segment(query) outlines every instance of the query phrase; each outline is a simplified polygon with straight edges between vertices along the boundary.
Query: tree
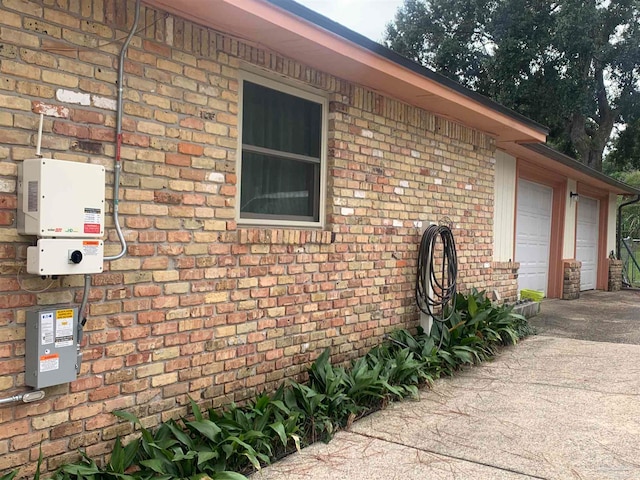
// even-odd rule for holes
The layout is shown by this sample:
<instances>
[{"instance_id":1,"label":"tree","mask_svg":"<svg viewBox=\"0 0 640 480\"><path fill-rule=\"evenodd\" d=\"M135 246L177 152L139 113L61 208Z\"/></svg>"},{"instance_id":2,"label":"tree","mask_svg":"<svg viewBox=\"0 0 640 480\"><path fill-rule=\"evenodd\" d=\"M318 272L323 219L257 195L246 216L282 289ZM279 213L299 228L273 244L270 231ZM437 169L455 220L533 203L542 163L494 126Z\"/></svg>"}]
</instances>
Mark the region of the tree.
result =
<instances>
[{"instance_id":1,"label":"tree","mask_svg":"<svg viewBox=\"0 0 640 480\"><path fill-rule=\"evenodd\" d=\"M616 124L624 124L632 117L640 118L638 113L640 90L640 0L407 0L387 27L385 43L392 49L466 85L523 114L550 127L549 142L563 152L576 157L589 166L601 170L604 151Z\"/></svg>"},{"instance_id":2,"label":"tree","mask_svg":"<svg viewBox=\"0 0 640 480\"><path fill-rule=\"evenodd\" d=\"M636 239L640 238L640 204L633 204L624 208L620 219L621 223L621 233L623 238L630 237ZM605 169L605 173L622 182L640 189L640 170L628 170L626 171L614 170L615 166L611 164L607 164ZM618 196L618 205L633 199L633 197L626 197Z\"/></svg>"},{"instance_id":3,"label":"tree","mask_svg":"<svg viewBox=\"0 0 640 480\"><path fill-rule=\"evenodd\" d=\"M614 171L631 171L634 169L640 169L640 119L626 123L626 128L616 136L612 143L612 149L607 158L607 166Z\"/></svg>"}]
</instances>

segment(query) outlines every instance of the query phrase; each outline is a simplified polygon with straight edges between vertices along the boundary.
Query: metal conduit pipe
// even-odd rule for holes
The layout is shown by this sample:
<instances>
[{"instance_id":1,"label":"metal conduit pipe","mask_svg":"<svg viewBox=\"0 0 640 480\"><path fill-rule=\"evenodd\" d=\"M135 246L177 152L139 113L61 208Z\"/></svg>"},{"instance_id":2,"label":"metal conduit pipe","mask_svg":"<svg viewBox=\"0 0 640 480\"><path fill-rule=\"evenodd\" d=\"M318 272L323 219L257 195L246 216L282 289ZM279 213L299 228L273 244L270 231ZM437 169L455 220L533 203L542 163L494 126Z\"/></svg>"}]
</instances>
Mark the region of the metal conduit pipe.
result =
<instances>
[{"instance_id":1,"label":"metal conduit pipe","mask_svg":"<svg viewBox=\"0 0 640 480\"><path fill-rule=\"evenodd\" d=\"M78 313L79 319L79 323L77 343L80 344L82 340L82 328L86 323L86 315L84 315L84 311L86 307L88 302L91 282L91 275L85 273L84 279L84 283L83 294L81 304Z\"/></svg>"},{"instance_id":2,"label":"metal conduit pipe","mask_svg":"<svg viewBox=\"0 0 640 480\"><path fill-rule=\"evenodd\" d=\"M621 235L622 225L622 219L621 214L623 208L629 205L635 204L640 202L640 194L635 199L622 203L618 208L617 222L616 241L616 256L618 260L621 260L621 243L622 239Z\"/></svg>"},{"instance_id":3,"label":"metal conduit pipe","mask_svg":"<svg viewBox=\"0 0 640 480\"><path fill-rule=\"evenodd\" d=\"M119 222L119 201L120 179L122 167L121 162L122 130L123 111L124 81L124 66L127 50L132 39L136 32L139 20L141 0L136 0L134 21L128 36L122 46L119 57L118 76L117 80L118 86L118 92L116 114L116 148L114 172L113 207L113 217L116 231L121 244L121 250L117 255L104 257L105 261L116 260L123 257L126 253L127 247L126 241Z\"/></svg>"},{"instance_id":4,"label":"metal conduit pipe","mask_svg":"<svg viewBox=\"0 0 640 480\"><path fill-rule=\"evenodd\" d=\"M116 110L116 147L114 171L113 198L113 217L115 229L121 246L121 250L118 254L111 256L105 256L103 261L111 261L120 259L126 254L127 248L127 244L119 220L119 202L120 180L122 167L121 162L122 130L123 111L124 81L124 65L127 51L130 43L136 32L139 23L141 0L136 0L134 19L131 29L123 44L119 54L118 75L117 80L118 92ZM88 300L91 279L91 275L85 275L83 296L78 316L82 318L81 325L86 324L86 316L84 313Z\"/></svg>"},{"instance_id":5,"label":"metal conduit pipe","mask_svg":"<svg viewBox=\"0 0 640 480\"><path fill-rule=\"evenodd\" d=\"M38 390L15 395L10 397L0 398L0 405L17 402L29 403L34 401L41 400L45 395L44 391Z\"/></svg>"}]
</instances>

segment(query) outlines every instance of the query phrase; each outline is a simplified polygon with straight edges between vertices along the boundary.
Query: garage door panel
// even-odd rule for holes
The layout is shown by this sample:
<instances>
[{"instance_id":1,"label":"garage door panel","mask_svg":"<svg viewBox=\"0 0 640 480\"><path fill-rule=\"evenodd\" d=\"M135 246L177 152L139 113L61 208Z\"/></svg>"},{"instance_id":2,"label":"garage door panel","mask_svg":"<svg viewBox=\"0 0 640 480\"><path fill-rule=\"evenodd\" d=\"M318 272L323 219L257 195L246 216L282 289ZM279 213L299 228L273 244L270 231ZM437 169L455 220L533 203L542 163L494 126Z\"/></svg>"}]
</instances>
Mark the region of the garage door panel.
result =
<instances>
[{"instance_id":1,"label":"garage door panel","mask_svg":"<svg viewBox=\"0 0 640 480\"><path fill-rule=\"evenodd\" d=\"M516 250L515 259L520 265L518 280L519 290L524 288L542 291L546 293L548 277L551 230L552 194L552 189L545 186L519 179L517 201L516 230Z\"/></svg>"},{"instance_id":2,"label":"garage door panel","mask_svg":"<svg viewBox=\"0 0 640 480\"><path fill-rule=\"evenodd\" d=\"M580 287L580 291L595 289L597 284L598 244L599 246L599 201L586 197L580 197L578 208L576 236L576 259L582 263Z\"/></svg>"}]
</instances>

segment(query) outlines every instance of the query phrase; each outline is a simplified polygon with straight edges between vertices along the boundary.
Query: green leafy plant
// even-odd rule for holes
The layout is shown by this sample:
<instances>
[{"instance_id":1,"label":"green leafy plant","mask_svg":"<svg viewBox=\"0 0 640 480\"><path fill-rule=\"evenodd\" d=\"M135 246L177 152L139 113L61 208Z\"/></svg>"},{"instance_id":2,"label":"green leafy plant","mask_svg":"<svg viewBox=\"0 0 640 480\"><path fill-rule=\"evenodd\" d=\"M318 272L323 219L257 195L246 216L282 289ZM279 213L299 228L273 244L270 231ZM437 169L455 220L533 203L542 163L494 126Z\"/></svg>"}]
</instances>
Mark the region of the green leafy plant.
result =
<instances>
[{"instance_id":1,"label":"green leafy plant","mask_svg":"<svg viewBox=\"0 0 640 480\"><path fill-rule=\"evenodd\" d=\"M300 449L300 439L298 435L298 419L300 414L287 407L283 401L283 389L281 388L272 396L262 394L254 401L241 408L234 405L220 413L212 409L208 411L210 420L220 427L224 442L217 446L227 453L227 468L243 470L246 466L241 463L234 462L233 458L242 459L246 458L254 468L259 469L261 464L269 463L271 458L281 456L283 452L292 451L292 445ZM195 412L198 407L193 402L192 406Z\"/></svg>"},{"instance_id":2,"label":"green leafy plant","mask_svg":"<svg viewBox=\"0 0 640 480\"><path fill-rule=\"evenodd\" d=\"M398 390L392 387L381 374L383 368L383 364L379 363L371 367L365 358L361 358L352 363L351 369L346 373L345 380L347 387L346 393L354 402L357 405L363 406L369 409L380 403L385 397L388 392L399 397Z\"/></svg>"},{"instance_id":3,"label":"green leafy plant","mask_svg":"<svg viewBox=\"0 0 640 480\"><path fill-rule=\"evenodd\" d=\"M224 441L233 443L233 439L223 438L221 429L213 422L203 417L199 407L193 402L195 419L191 421L182 420L182 425L172 420L164 422L154 433L144 427L136 417L126 412L115 412L119 416L139 426L141 434L139 443L136 447L137 453L136 458L141 470L136 478L167 480L180 479L194 480L208 478L216 480L231 479L240 480L246 477L237 473L225 470L227 457L231 454L220 445ZM256 458L255 452L249 447L246 452Z\"/></svg>"},{"instance_id":4,"label":"green leafy plant","mask_svg":"<svg viewBox=\"0 0 640 480\"><path fill-rule=\"evenodd\" d=\"M309 444L320 440L328 441L332 436L335 430L334 421L328 414L327 396L306 385L295 382L291 382L289 386L284 393L285 403L290 410L300 415L300 428Z\"/></svg>"},{"instance_id":5,"label":"green leafy plant","mask_svg":"<svg viewBox=\"0 0 640 480\"><path fill-rule=\"evenodd\" d=\"M419 386L430 383L439 376L452 374L463 365L478 363L494 355L500 346L512 344L532 331L524 317L513 313L512 307L493 305L484 292L473 291L467 295L457 294L456 307L446 322L436 322L429 335L419 328L414 335L404 328L392 332L383 343L373 349L364 357L353 361L349 368L332 365L328 348L308 368L308 384L290 381L271 395L263 394L242 406L234 404L223 410L209 409L205 415L195 401L191 400L192 417L166 421L152 431L144 427L138 418L128 412L115 412L117 416L134 424L139 431L139 437L124 445L116 438L109 462L101 468L83 452L80 462L60 467L53 480L243 480L250 473L306 444L321 440L328 441L338 429L347 427L357 418L382 407L391 400L417 396ZM0 480L13 480L19 472L15 471L4 475Z\"/></svg>"},{"instance_id":6,"label":"green leafy plant","mask_svg":"<svg viewBox=\"0 0 640 480\"><path fill-rule=\"evenodd\" d=\"M87 456L85 452L81 452L82 458L79 463L63 465L53 477L56 480L110 480L114 479L125 480L133 480L151 477L144 477L140 472L136 475L130 475L125 473L124 468L120 471L114 471L111 462L104 468L99 467L96 462ZM112 456L119 456L122 448L119 438L117 438Z\"/></svg>"},{"instance_id":7,"label":"green leafy plant","mask_svg":"<svg viewBox=\"0 0 640 480\"><path fill-rule=\"evenodd\" d=\"M436 355L441 359L444 373L450 374L461 365L477 363L485 360L496 353L498 347L516 343L521 335L528 333L522 329L526 322L525 318L512 312L512 306L499 306L492 304L484 292L473 291L468 295L458 294L456 301L456 310L452 312L447 322L436 322L432 331L432 339L438 339L440 347Z\"/></svg>"},{"instance_id":8,"label":"green leafy plant","mask_svg":"<svg viewBox=\"0 0 640 480\"><path fill-rule=\"evenodd\" d=\"M347 392L348 386L347 372L344 368L332 366L330 359L330 349L325 349L321 355L314 361L308 370L309 380L309 387L325 396L323 402L326 409L326 415L339 427L343 427L355 416L362 410Z\"/></svg>"},{"instance_id":9,"label":"green leafy plant","mask_svg":"<svg viewBox=\"0 0 640 480\"><path fill-rule=\"evenodd\" d=\"M392 343L372 350L367 356L366 359L370 367L375 368L376 365L381 365L381 375L389 385L393 387L393 391L388 392L394 396L400 398L408 396L418 397L418 386L424 383L428 383L432 380L431 376L427 373L428 365L423 362L408 348L400 348Z\"/></svg>"}]
</instances>

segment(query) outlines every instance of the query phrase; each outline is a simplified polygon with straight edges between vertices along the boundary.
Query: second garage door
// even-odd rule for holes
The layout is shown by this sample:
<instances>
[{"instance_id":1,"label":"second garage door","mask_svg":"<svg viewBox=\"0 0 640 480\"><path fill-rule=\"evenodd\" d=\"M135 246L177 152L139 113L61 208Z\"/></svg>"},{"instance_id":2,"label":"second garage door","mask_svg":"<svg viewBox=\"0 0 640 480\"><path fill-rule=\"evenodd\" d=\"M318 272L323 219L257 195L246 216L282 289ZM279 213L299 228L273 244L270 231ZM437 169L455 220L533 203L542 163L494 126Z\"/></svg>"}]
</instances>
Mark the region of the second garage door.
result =
<instances>
[{"instance_id":1,"label":"second garage door","mask_svg":"<svg viewBox=\"0 0 640 480\"><path fill-rule=\"evenodd\" d=\"M516 224L516 238L515 261L520 263L518 279L518 288L542 291L546 294L549 268L552 204L552 188L520 179L518 183Z\"/></svg>"},{"instance_id":2,"label":"second garage door","mask_svg":"<svg viewBox=\"0 0 640 480\"><path fill-rule=\"evenodd\" d=\"M578 207L576 238L576 259L582 263L580 282L580 291L596 289L597 279L598 241L599 226L598 209L598 200L580 196Z\"/></svg>"}]
</instances>

